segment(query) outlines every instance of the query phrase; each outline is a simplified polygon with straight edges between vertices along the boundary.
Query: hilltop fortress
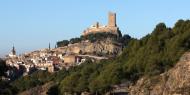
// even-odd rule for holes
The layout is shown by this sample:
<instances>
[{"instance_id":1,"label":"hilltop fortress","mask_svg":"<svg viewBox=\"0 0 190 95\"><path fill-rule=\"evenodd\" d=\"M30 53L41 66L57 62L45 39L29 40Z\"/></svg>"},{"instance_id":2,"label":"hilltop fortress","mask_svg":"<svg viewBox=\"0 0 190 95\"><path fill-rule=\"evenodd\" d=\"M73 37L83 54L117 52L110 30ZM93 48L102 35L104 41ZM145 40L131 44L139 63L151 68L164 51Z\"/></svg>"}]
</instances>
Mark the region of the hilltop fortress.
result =
<instances>
[{"instance_id":1,"label":"hilltop fortress","mask_svg":"<svg viewBox=\"0 0 190 95\"><path fill-rule=\"evenodd\" d=\"M93 25L85 30L84 29L83 36L85 36L89 34L102 33L103 32L115 34L119 36L120 35L119 32L119 28L117 27L116 20L116 13L109 12L108 17L108 25L104 26L99 24L99 22L98 22L94 25Z\"/></svg>"}]
</instances>

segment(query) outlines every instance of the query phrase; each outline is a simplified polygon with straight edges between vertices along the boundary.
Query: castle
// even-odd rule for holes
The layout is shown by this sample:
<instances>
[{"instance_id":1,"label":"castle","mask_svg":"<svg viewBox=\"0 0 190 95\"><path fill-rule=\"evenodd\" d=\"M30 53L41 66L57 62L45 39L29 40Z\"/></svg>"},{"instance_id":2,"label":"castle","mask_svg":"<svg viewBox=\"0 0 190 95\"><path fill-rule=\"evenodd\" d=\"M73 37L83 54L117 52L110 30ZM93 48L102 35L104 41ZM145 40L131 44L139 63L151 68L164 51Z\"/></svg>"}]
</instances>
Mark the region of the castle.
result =
<instances>
[{"instance_id":1,"label":"castle","mask_svg":"<svg viewBox=\"0 0 190 95\"><path fill-rule=\"evenodd\" d=\"M117 27L116 20L116 13L109 12L108 17L108 25L107 26L103 26L98 23L100 22L98 22L94 25L93 25L85 30L84 29L83 36L85 36L89 34L102 33L103 32L115 34L119 36L119 28Z\"/></svg>"}]
</instances>

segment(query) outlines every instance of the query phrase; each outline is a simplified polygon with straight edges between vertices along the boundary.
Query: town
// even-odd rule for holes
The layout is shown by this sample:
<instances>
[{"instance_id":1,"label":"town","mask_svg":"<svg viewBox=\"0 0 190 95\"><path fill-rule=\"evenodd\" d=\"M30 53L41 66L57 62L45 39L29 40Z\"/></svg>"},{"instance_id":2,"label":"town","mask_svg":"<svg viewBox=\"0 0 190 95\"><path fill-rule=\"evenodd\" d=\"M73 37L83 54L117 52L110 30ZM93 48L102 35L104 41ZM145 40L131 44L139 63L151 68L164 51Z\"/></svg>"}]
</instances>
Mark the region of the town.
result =
<instances>
[{"instance_id":1,"label":"town","mask_svg":"<svg viewBox=\"0 0 190 95\"><path fill-rule=\"evenodd\" d=\"M19 55L16 54L16 50L14 46L13 47L9 55L6 56L6 65L10 67L14 68L7 71L7 75L9 78L13 78L19 76L24 76L32 73L37 70L45 70L52 73L64 69L69 69L70 67L77 66L83 63L88 60L93 61L91 62L99 61L104 59L108 59L110 56L107 55L119 54L122 50L122 44L118 43L113 43L115 42L109 39L105 39L107 40L92 43L88 40L85 40L78 43L71 43L66 46L60 47L51 48L50 44L49 42L49 47L44 49L38 50L28 53L26 53ZM89 28L88 28L83 32L82 36L86 36L90 34L101 33L110 33L119 36L118 29L119 31L119 29L116 24L116 14L110 12L108 15L108 25L106 26L100 26L99 23L93 25ZM103 55L98 55L96 54L105 54Z\"/></svg>"}]
</instances>

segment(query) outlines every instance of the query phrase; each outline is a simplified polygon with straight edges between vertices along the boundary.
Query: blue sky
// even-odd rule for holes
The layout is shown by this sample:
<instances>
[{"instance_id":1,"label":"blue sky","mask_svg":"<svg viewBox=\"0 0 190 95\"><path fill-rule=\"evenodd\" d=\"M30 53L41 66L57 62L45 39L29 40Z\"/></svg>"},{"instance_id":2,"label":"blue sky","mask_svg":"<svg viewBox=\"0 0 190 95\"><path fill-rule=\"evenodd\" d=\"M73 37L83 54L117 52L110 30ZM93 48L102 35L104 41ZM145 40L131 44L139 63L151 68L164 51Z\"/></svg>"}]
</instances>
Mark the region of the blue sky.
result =
<instances>
[{"instance_id":1,"label":"blue sky","mask_svg":"<svg viewBox=\"0 0 190 95\"><path fill-rule=\"evenodd\" d=\"M98 21L102 24L107 24L107 15L109 11L116 12L117 14L117 24L120 28L123 34L128 34L136 38L140 38L151 32L154 28L157 23L161 22L165 22L167 26L172 27L177 20L182 19L190 19L190 15L189 8L190 0L0 0L0 35L1 33L0 42L0 54L1 56L9 53L12 46L14 44L18 53L21 53L48 47L49 41L54 48L56 42L60 40L67 39L80 36L83 30Z\"/></svg>"}]
</instances>

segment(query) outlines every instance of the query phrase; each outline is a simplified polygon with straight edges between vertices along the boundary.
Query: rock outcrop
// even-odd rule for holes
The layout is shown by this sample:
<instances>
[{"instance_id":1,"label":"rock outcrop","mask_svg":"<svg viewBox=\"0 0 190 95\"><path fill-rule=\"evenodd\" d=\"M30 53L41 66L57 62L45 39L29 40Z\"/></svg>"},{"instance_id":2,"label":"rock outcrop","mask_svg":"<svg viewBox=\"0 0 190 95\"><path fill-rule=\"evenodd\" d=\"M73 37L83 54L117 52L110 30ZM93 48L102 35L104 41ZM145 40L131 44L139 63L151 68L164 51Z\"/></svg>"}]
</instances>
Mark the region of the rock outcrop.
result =
<instances>
[{"instance_id":1,"label":"rock outcrop","mask_svg":"<svg viewBox=\"0 0 190 95\"><path fill-rule=\"evenodd\" d=\"M152 77L150 78L144 77L137 81L137 82L135 85L131 86L129 91L129 95L190 95L190 52L187 52L182 56L180 60L173 68L166 72L158 76Z\"/></svg>"},{"instance_id":2,"label":"rock outcrop","mask_svg":"<svg viewBox=\"0 0 190 95\"><path fill-rule=\"evenodd\" d=\"M69 44L69 45L64 47L60 47L54 50L58 51L62 51L64 53L76 53L89 54L98 55L96 54L107 55L116 55L122 52L122 44L119 43L113 40L109 39L105 39L105 40L93 42L85 41L78 43L73 44Z\"/></svg>"}]
</instances>

